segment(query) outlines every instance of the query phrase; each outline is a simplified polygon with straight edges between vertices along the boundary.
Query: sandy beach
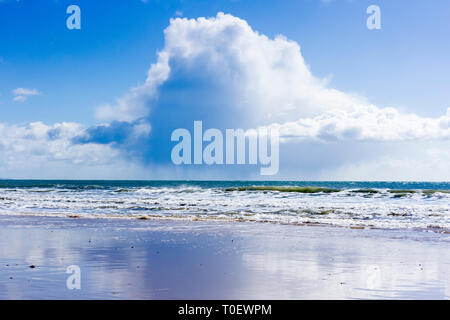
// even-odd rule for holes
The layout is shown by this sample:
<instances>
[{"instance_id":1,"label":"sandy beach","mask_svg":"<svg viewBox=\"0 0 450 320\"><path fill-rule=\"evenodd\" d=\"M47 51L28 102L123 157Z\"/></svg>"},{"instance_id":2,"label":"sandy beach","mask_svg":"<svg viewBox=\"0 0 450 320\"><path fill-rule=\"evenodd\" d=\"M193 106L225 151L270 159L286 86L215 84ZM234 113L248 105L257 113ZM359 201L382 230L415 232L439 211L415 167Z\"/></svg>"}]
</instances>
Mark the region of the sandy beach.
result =
<instances>
[{"instance_id":1,"label":"sandy beach","mask_svg":"<svg viewBox=\"0 0 450 320\"><path fill-rule=\"evenodd\" d=\"M0 299L370 299L374 298L403 299L448 299L450 295L450 254L449 249L450 235L410 230L355 229L323 226L297 226L268 223L147 220L41 217L23 216L0 216ZM66 268L71 265L78 265L81 271L81 289L68 290Z\"/></svg>"}]
</instances>

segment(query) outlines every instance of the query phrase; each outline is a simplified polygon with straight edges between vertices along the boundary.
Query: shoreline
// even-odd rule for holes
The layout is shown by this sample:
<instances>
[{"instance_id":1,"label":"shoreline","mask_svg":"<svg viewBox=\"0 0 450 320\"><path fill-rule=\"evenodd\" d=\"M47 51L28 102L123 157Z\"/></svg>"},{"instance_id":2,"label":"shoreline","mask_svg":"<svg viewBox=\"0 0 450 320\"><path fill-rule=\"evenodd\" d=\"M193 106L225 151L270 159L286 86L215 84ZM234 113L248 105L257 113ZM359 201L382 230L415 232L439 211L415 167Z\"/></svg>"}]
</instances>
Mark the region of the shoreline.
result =
<instances>
[{"instance_id":1,"label":"shoreline","mask_svg":"<svg viewBox=\"0 0 450 320\"><path fill-rule=\"evenodd\" d=\"M319 225L313 227L264 223L203 221L133 220L23 216L0 216L0 299L274 299L371 299L375 298L400 299L450 299L450 280L447 272L450 259L448 248L450 237L445 234L407 230L367 229L362 230ZM81 290L68 290L66 268L71 265L79 265L81 272Z\"/></svg>"},{"instance_id":2,"label":"shoreline","mask_svg":"<svg viewBox=\"0 0 450 320\"><path fill-rule=\"evenodd\" d=\"M289 222L269 220L261 220L238 217L234 218L231 216L226 217L216 216L202 216L197 214L193 215L145 215L146 214L139 215L135 214L123 215L99 215L95 216L91 215L75 214L63 214L59 215L53 214L40 214L24 212L20 214L8 213L1 212L0 217L27 217L38 218L61 219L67 219L106 220L131 221L135 220L148 221L177 222L207 222L228 224L229 223L269 224L295 227L302 226L338 228L350 229L371 230L401 231L424 232L430 232L440 234L450 234L450 229L431 225L427 227L417 227L399 228L401 227L392 228L370 225L355 224L343 225L321 222L312 221L294 222Z\"/></svg>"}]
</instances>

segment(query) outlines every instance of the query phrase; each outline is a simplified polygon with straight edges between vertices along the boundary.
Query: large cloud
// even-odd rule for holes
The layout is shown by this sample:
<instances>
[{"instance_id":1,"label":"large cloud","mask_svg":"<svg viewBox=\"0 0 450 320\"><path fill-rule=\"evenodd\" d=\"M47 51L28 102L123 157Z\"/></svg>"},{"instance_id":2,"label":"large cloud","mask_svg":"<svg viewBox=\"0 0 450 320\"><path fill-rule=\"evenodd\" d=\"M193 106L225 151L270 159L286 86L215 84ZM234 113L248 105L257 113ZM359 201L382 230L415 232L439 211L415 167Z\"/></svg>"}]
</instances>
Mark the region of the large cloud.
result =
<instances>
[{"instance_id":1,"label":"large cloud","mask_svg":"<svg viewBox=\"0 0 450 320\"><path fill-rule=\"evenodd\" d=\"M159 87L171 79L188 78L193 82L204 75L211 81L219 82L219 87L233 96L225 97L228 103L225 107L241 120L242 116L248 116L245 121L236 121L237 124L249 127L274 123L280 128L283 135L316 138L339 139L399 140L422 139L450 139L450 107L446 115L439 118L422 118L413 114L403 114L392 108L382 108L369 104L362 98L327 87L327 82L313 76L303 58L298 44L281 36L271 39L255 31L243 20L227 14L220 13L214 18L204 18L192 19L180 18L172 19L169 26L165 31L165 48L159 53L158 62L151 66L145 84L132 90L130 94L120 99L116 106L104 106L98 109L97 116L105 120L124 120L129 121L148 116L158 105L156 98ZM218 98L210 107L209 112L217 112L218 106L222 109L223 105ZM218 90L218 97L223 97Z\"/></svg>"},{"instance_id":2,"label":"large cloud","mask_svg":"<svg viewBox=\"0 0 450 320\"><path fill-rule=\"evenodd\" d=\"M271 123L277 121L290 121L306 116L314 116L329 110L351 110L365 103L363 99L326 87L326 82L313 76L303 58L298 44L281 36L271 39L255 31L243 20L227 14L220 13L214 18L202 18L194 19L178 18L170 20L170 25L165 31L165 48L159 53L157 62L151 66L145 84L132 90L130 94L118 100L116 106L104 106L98 109L97 116L104 120L124 120L128 121L148 116L152 109L157 103L151 99L156 96L158 87L171 78L186 79L186 74L190 80L207 79L216 83L220 88L232 93L233 97L227 96L229 110L253 115L246 120L250 125ZM211 109L217 109L212 104Z\"/></svg>"},{"instance_id":3,"label":"large cloud","mask_svg":"<svg viewBox=\"0 0 450 320\"><path fill-rule=\"evenodd\" d=\"M280 177L295 178L322 178L324 173L340 172L339 179L345 174L352 180L351 165L355 164L360 168L370 159L374 164L368 170L377 178L378 159L386 160L392 179L396 179L394 166L403 161L408 152L418 146L431 149L415 159L414 166L428 166L428 160L437 158L434 149L448 146L450 135L450 109L441 117L427 118L401 112L391 107L381 107L370 104L365 98L331 88L327 81L314 76L302 56L299 44L280 35L272 39L255 31L243 20L228 14L219 13L216 17L192 19L180 18L172 19L164 32L166 45L158 54L158 59L150 68L144 84L133 89L126 95L117 99L115 104L100 106L96 112L97 118L110 123L73 131L71 136L51 142L59 146L66 144L65 156L73 162L82 158L87 162L94 153L79 157L88 148L109 148L103 157L124 157L147 164L170 164L170 133L177 128L191 128L194 120L203 120L205 127L227 128L277 127L285 143L281 151ZM450 172L448 154L443 154L442 172ZM192 173L190 167L183 167L184 172L176 177L200 177ZM22 138L21 143L33 150L35 141ZM51 159L59 153L49 151ZM250 177L243 170L241 178ZM366 175L357 173L354 178Z\"/></svg>"}]
</instances>

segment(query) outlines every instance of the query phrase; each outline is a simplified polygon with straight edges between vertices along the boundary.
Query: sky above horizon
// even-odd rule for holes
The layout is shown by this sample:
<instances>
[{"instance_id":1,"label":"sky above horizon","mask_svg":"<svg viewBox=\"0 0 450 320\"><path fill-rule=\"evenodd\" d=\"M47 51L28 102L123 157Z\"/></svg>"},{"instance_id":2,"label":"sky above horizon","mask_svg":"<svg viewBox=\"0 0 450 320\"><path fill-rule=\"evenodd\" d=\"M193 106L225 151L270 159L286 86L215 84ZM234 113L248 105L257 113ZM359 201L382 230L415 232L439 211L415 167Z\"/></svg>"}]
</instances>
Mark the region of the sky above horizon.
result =
<instances>
[{"instance_id":1,"label":"sky above horizon","mask_svg":"<svg viewBox=\"0 0 450 320\"><path fill-rule=\"evenodd\" d=\"M254 179L329 180L450 180L450 34L450 7L447 0L425 1L354 1L350 0L240 1L135 0L125 1L0 0L0 178L136 179ZM277 128L281 135L279 173L274 176L259 176L259 168L249 165L173 165L170 160L170 133L177 128L192 129L194 120L202 120L205 128ZM66 8L74 3L81 8L81 30L68 30ZM381 30L369 30L366 25L368 5L377 4L381 10Z\"/></svg>"}]
</instances>

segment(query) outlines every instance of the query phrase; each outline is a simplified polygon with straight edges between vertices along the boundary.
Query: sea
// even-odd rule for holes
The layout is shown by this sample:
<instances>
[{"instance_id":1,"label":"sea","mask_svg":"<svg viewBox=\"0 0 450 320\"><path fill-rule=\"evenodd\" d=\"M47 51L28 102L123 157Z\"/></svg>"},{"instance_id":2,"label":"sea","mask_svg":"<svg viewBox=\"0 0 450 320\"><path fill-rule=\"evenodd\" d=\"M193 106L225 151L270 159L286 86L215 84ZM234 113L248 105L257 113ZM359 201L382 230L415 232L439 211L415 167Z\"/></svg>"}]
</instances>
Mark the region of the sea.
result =
<instances>
[{"instance_id":1,"label":"sea","mask_svg":"<svg viewBox=\"0 0 450 320\"><path fill-rule=\"evenodd\" d=\"M409 229L445 233L450 233L450 182L417 182L307 181L97 181L41 180L0 180L0 215L22 216L26 215L68 218L127 219L151 220L156 219L200 221L205 220L214 220L233 223L247 222L260 223L272 223L292 225L330 225L339 227L362 228Z\"/></svg>"}]
</instances>

